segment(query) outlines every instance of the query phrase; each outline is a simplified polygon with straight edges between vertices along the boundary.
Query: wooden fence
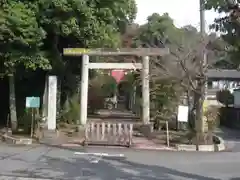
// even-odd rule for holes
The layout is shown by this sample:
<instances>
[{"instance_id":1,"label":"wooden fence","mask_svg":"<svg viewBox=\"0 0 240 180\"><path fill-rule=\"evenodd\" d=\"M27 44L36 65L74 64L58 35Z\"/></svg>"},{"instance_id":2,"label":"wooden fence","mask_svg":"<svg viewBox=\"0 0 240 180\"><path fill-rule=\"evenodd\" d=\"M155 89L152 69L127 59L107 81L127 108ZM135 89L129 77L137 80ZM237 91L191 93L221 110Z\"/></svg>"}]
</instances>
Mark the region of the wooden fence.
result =
<instances>
[{"instance_id":1,"label":"wooden fence","mask_svg":"<svg viewBox=\"0 0 240 180\"><path fill-rule=\"evenodd\" d=\"M132 143L133 125L133 124L125 123L121 123L101 122L91 122L86 125L85 134L85 139L84 144L87 145L91 145L89 144L96 145L106 145L125 146L130 147Z\"/></svg>"}]
</instances>

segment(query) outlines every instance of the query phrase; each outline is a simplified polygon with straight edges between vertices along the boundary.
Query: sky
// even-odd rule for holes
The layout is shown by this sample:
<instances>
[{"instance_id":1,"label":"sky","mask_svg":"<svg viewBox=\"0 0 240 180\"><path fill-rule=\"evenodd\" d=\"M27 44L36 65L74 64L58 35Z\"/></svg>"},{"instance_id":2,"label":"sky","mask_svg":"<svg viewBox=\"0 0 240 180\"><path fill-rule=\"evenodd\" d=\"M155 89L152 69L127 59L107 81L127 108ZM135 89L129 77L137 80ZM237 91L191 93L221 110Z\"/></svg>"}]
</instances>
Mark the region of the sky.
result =
<instances>
[{"instance_id":1,"label":"sky","mask_svg":"<svg viewBox=\"0 0 240 180\"><path fill-rule=\"evenodd\" d=\"M135 22L139 24L144 24L146 21L147 17L153 13L157 13L162 14L166 12L167 12L174 21L174 22L177 27L181 27L187 25L192 25L199 29L200 22L199 11L199 0L136 0L137 5L138 9L137 17ZM215 18L220 17L216 12L212 11L206 11L205 15L206 21L206 31L209 32L209 30L208 26L213 22Z\"/></svg>"}]
</instances>

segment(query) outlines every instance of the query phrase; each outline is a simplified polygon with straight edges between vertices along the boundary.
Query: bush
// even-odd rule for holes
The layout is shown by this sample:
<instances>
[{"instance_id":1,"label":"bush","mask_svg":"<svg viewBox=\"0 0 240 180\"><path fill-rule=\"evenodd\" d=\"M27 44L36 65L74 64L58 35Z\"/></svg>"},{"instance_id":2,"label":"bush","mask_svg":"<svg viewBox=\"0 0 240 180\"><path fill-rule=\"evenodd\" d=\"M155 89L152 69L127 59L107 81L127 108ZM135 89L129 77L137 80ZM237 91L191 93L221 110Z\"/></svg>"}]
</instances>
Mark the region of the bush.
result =
<instances>
[{"instance_id":1,"label":"bush","mask_svg":"<svg viewBox=\"0 0 240 180\"><path fill-rule=\"evenodd\" d=\"M96 111L104 107L104 102L105 98L103 94L102 93L101 87L100 87L96 85L92 86L90 86L88 92L88 107L89 113L93 113L92 114L96 113Z\"/></svg>"},{"instance_id":2,"label":"bush","mask_svg":"<svg viewBox=\"0 0 240 180\"><path fill-rule=\"evenodd\" d=\"M63 107L63 109L60 114L60 120L67 123L72 124L76 124L77 122L80 118L80 106L79 97L77 94L73 96L69 99L67 99Z\"/></svg>"},{"instance_id":3,"label":"bush","mask_svg":"<svg viewBox=\"0 0 240 180\"><path fill-rule=\"evenodd\" d=\"M105 98L110 97L116 92L117 88L117 86L116 82L114 78L108 75L104 75L100 74L99 75L90 81L90 83L88 91L88 107L89 113L96 113L97 110L104 108L104 104Z\"/></svg>"},{"instance_id":4,"label":"bush","mask_svg":"<svg viewBox=\"0 0 240 180\"><path fill-rule=\"evenodd\" d=\"M113 93L114 95L117 90L117 85L116 81L112 76L106 75L102 77L102 84L98 85L101 86L102 95L105 97L112 97Z\"/></svg>"},{"instance_id":5,"label":"bush","mask_svg":"<svg viewBox=\"0 0 240 180\"><path fill-rule=\"evenodd\" d=\"M216 97L219 102L223 104L227 107L231 104L235 103L234 102L234 97L229 90L221 90L216 93Z\"/></svg>"},{"instance_id":6,"label":"bush","mask_svg":"<svg viewBox=\"0 0 240 180\"><path fill-rule=\"evenodd\" d=\"M151 118L154 122L154 128L157 129L161 128L162 121L163 122L172 120L177 109L177 106L179 99L180 90L178 84L173 81L171 80L173 79L158 79L150 82L151 92L150 98L151 100L150 108L151 110L150 112Z\"/></svg>"},{"instance_id":7,"label":"bush","mask_svg":"<svg viewBox=\"0 0 240 180\"><path fill-rule=\"evenodd\" d=\"M217 106L209 106L207 110L204 113L204 115L207 121L208 127L208 131L213 131L218 125L219 127L220 121L219 122L220 117L219 119L220 114L219 109Z\"/></svg>"},{"instance_id":8,"label":"bush","mask_svg":"<svg viewBox=\"0 0 240 180\"><path fill-rule=\"evenodd\" d=\"M33 127L33 129L33 134L35 130L36 131L37 126L40 121L41 123L42 117L41 118L40 114L38 109L34 109L35 112L34 113L33 126L32 125L32 117L33 119L32 109L25 109L24 114L20 117L18 119L18 130L14 133L29 134L31 133L31 127Z\"/></svg>"},{"instance_id":9,"label":"bush","mask_svg":"<svg viewBox=\"0 0 240 180\"><path fill-rule=\"evenodd\" d=\"M27 108L24 113L21 117L18 118L18 129L22 129L23 131L23 133L30 134L31 128L32 117L32 113L31 110L27 110Z\"/></svg>"}]
</instances>

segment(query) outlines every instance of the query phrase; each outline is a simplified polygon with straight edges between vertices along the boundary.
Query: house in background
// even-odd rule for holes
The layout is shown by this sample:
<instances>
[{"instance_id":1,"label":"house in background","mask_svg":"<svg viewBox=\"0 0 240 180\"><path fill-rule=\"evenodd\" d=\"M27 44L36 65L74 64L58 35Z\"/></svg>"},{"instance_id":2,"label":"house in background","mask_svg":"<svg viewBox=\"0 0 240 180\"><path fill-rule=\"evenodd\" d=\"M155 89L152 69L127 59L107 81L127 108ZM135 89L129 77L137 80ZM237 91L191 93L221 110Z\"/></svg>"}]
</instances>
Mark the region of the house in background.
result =
<instances>
[{"instance_id":1,"label":"house in background","mask_svg":"<svg viewBox=\"0 0 240 180\"><path fill-rule=\"evenodd\" d=\"M235 70L219 69L209 69L207 72L208 84L207 95L207 99L212 100L216 100L216 92L222 89L228 89L230 90L240 86L240 71Z\"/></svg>"}]
</instances>

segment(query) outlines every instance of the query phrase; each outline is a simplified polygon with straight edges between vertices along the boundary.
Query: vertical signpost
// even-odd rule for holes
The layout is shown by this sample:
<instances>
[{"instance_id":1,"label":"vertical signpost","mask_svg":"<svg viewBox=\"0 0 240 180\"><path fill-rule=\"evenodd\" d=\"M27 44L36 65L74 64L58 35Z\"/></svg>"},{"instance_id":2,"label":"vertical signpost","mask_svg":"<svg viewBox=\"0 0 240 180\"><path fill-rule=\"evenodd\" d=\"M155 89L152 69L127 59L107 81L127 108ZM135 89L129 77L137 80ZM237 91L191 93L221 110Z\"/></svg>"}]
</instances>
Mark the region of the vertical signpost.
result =
<instances>
[{"instance_id":1,"label":"vertical signpost","mask_svg":"<svg viewBox=\"0 0 240 180\"><path fill-rule=\"evenodd\" d=\"M35 117L36 109L40 108L40 97L26 97L26 108L30 109L31 111L31 118L32 116L31 123L31 139L33 136L34 127L35 121Z\"/></svg>"}]
</instances>

